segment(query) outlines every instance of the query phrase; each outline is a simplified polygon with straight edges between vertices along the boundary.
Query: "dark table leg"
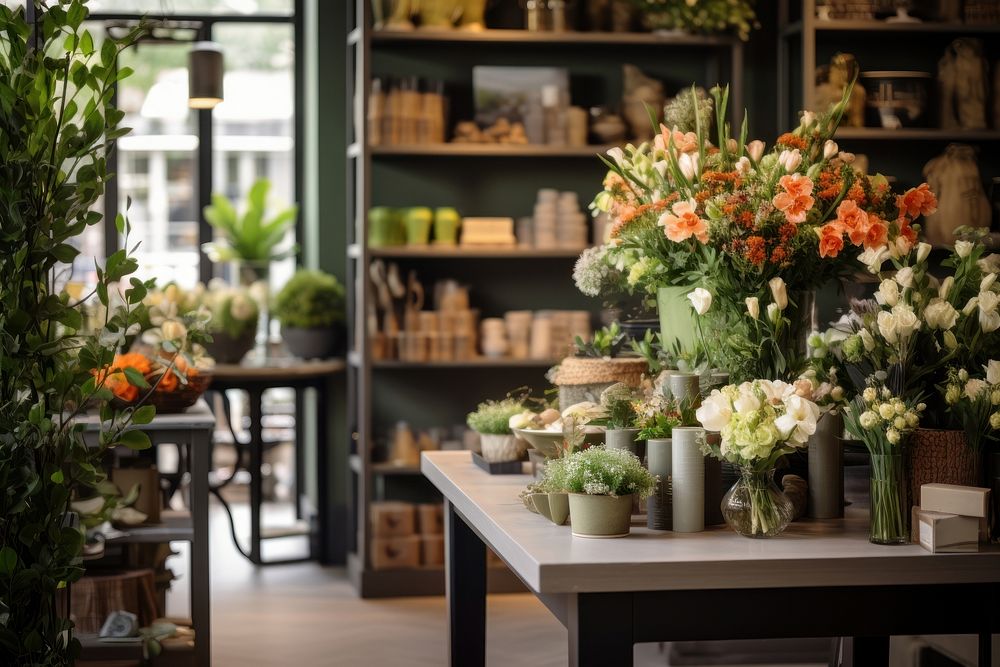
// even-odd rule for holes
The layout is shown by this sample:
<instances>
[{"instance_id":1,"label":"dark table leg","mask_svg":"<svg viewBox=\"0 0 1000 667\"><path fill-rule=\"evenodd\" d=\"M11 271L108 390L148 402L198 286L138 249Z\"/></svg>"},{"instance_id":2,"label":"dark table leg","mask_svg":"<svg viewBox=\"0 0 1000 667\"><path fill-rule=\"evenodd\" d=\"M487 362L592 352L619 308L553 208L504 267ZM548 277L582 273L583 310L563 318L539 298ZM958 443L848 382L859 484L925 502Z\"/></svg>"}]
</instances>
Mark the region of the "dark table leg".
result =
<instances>
[{"instance_id":1,"label":"dark table leg","mask_svg":"<svg viewBox=\"0 0 1000 667\"><path fill-rule=\"evenodd\" d=\"M209 492L210 448L211 436L209 432L193 432L189 446L189 456L191 476L191 486L190 501L193 535L190 547L190 577L192 622L196 632L195 645L196 662L197 667L211 667L210 650L210 605Z\"/></svg>"},{"instance_id":2,"label":"dark table leg","mask_svg":"<svg viewBox=\"0 0 1000 667\"><path fill-rule=\"evenodd\" d=\"M853 637L852 658L851 664L857 667L889 665L890 639L887 635L878 637Z\"/></svg>"},{"instance_id":3,"label":"dark table leg","mask_svg":"<svg viewBox=\"0 0 1000 667\"><path fill-rule=\"evenodd\" d=\"M487 578L485 545L466 523L455 511L451 503L445 499L446 591L449 619L449 664L453 667L484 667L486 655L486 590Z\"/></svg>"},{"instance_id":4,"label":"dark table leg","mask_svg":"<svg viewBox=\"0 0 1000 667\"><path fill-rule=\"evenodd\" d=\"M630 593L581 593L570 597L567 622L570 667L605 667L611 665L626 667L633 664L634 641L633 636L633 599Z\"/></svg>"},{"instance_id":5,"label":"dark table leg","mask_svg":"<svg viewBox=\"0 0 1000 667\"><path fill-rule=\"evenodd\" d=\"M249 463L250 483L250 560L255 564L261 564L261 516L262 494L262 476L261 472L263 453L262 414L262 398L263 390L256 388L248 389L250 423L249 427L250 439L249 445L250 449Z\"/></svg>"},{"instance_id":6,"label":"dark table leg","mask_svg":"<svg viewBox=\"0 0 1000 667\"><path fill-rule=\"evenodd\" d=\"M305 459L303 430L305 411L305 404L304 395L306 390L302 387L292 388L295 393L295 418L294 459L295 466L294 477L294 496L295 514L297 521L303 518L302 496L305 491ZM322 421L324 414L324 409L320 403L317 412L317 419Z\"/></svg>"}]
</instances>

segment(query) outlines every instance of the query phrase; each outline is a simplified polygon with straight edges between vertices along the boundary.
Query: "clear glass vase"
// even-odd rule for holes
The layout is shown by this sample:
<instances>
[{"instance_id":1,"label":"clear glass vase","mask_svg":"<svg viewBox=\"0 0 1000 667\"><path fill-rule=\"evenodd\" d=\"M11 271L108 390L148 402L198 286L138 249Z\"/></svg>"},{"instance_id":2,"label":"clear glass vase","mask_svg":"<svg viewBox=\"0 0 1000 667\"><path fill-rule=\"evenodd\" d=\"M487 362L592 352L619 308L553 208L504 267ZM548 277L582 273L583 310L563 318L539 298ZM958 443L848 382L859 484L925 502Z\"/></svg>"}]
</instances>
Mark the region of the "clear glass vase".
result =
<instances>
[{"instance_id":1,"label":"clear glass vase","mask_svg":"<svg viewBox=\"0 0 1000 667\"><path fill-rule=\"evenodd\" d=\"M743 536L757 538L773 537L783 532L792 519L793 513L793 504L774 482L774 470L760 471L749 468L740 468L740 477L724 496L720 506L726 522L733 530Z\"/></svg>"},{"instance_id":2,"label":"clear glass vase","mask_svg":"<svg viewBox=\"0 0 1000 667\"><path fill-rule=\"evenodd\" d=\"M903 454L871 454L870 494L870 541L877 544L905 544L909 542L907 522L908 504Z\"/></svg>"}]
</instances>

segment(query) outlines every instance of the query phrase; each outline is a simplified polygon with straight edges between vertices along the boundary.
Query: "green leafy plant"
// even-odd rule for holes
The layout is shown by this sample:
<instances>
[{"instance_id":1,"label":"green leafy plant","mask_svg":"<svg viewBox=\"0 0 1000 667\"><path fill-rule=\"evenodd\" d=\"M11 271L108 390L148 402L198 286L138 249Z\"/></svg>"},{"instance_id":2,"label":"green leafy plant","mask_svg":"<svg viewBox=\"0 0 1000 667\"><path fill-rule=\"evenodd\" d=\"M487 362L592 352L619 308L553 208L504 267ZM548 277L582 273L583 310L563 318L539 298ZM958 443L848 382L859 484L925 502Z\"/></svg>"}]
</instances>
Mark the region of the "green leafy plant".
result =
<instances>
[{"instance_id":1,"label":"green leafy plant","mask_svg":"<svg viewBox=\"0 0 1000 667\"><path fill-rule=\"evenodd\" d=\"M635 428L638 417L637 406L639 396L634 389L622 383L616 383L603 391L600 398L601 405L608 414L604 424L610 429L620 429Z\"/></svg>"},{"instance_id":2,"label":"green leafy plant","mask_svg":"<svg viewBox=\"0 0 1000 667\"><path fill-rule=\"evenodd\" d=\"M222 236L218 240L204 244L203 249L213 262L238 261L261 264L286 258L295 254L297 247L293 245L280 251L276 249L295 224L298 210L295 205L282 210L270 219L265 219L268 193L271 186L269 179L259 179L252 185L248 194L244 211L241 216L227 197L219 193L213 193L211 205L205 207L204 214L207 221Z\"/></svg>"},{"instance_id":3,"label":"green leafy plant","mask_svg":"<svg viewBox=\"0 0 1000 667\"><path fill-rule=\"evenodd\" d=\"M117 40L107 39L98 48L92 35L82 27L88 13L85 0L70 0L54 4L33 0L36 19L30 24L24 9L0 5L0 352L0 508L0 665L69 665L80 649L70 622L56 605L56 592L82 577L80 554L84 538L69 504L75 497L91 497L105 480L100 461L110 447L146 448L151 444L145 433L132 427L150 422L156 412L151 405L116 411L107 404L112 395L100 370L113 362L115 353L139 323L143 299L152 283L132 276L137 268L128 221L120 215L114 223L126 244L96 268L96 284L91 292L75 300L59 288L79 254L75 241L87 228L100 224L103 217L93 209L109 179L105 155L128 129L118 126L124 115L113 103L116 82L131 75L129 68L117 68L118 55L140 37L142 27ZM93 447L86 444L75 418L90 403L101 404L102 428ZM84 333L82 309L95 295L104 310L94 333ZM146 392L152 390L141 377L127 380Z\"/></svg>"},{"instance_id":4,"label":"green leafy plant","mask_svg":"<svg viewBox=\"0 0 1000 667\"><path fill-rule=\"evenodd\" d=\"M544 485L546 489L593 495L603 495L618 496L634 494L642 498L649 496L655 487L656 479L642 464L638 457L626 450L596 446L577 452L565 457L548 461L546 465Z\"/></svg>"},{"instance_id":5,"label":"green leafy plant","mask_svg":"<svg viewBox=\"0 0 1000 667\"><path fill-rule=\"evenodd\" d=\"M579 336L575 336L576 357L582 357L601 358L618 356L626 341L626 335L621 329L618 322L614 322L609 326L594 332L591 342L586 342Z\"/></svg>"},{"instance_id":6,"label":"green leafy plant","mask_svg":"<svg viewBox=\"0 0 1000 667\"><path fill-rule=\"evenodd\" d=\"M299 270L285 285L277 296L274 309L275 314L285 327L306 328L325 328L344 321L344 288L334 276L316 270Z\"/></svg>"},{"instance_id":7,"label":"green leafy plant","mask_svg":"<svg viewBox=\"0 0 1000 667\"><path fill-rule=\"evenodd\" d=\"M511 432L509 425L510 418L522 412L524 408L521 402L513 398L507 398L499 401L489 400L479 404L477 410L467 415L467 423L469 427L480 434L497 435L505 435Z\"/></svg>"},{"instance_id":8,"label":"green leafy plant","mask_svg":"<svg viewBox=\"0 0 1000 667\"><path fill-rule=\"evenodd\" d=\"M643 15L644 22L648 28L656 30L680 30L702 34L734 32L744 41L748 40L751 30L759 26L752 0L632 0Z\"/></svg>"}]
</instances>

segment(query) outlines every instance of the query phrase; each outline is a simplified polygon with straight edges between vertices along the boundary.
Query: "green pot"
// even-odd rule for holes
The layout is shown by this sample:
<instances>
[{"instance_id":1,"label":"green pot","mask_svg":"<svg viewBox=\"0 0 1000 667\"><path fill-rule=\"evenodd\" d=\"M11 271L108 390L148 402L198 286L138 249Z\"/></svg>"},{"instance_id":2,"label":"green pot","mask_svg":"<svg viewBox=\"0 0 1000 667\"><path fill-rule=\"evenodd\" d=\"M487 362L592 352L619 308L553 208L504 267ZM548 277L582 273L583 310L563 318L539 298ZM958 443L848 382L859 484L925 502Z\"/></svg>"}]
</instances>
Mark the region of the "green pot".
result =
<instances>
[{"instance_id":1,"label":"green pot","mask_svg":"<svg viewBox=\"0 0 1000 667\"><path fill-rule=\"evenodd\" d=\"M557 525L563 525L566 521L570 514L569 499L569 494L564 492L549 492L547 497L549 512L548 518Z\"/></svg>"},{"instance_id":2,"label":"green pot","mask_svg":"<svg viewBox=\"0 0 1000 667\"><path fill-rule=\"evenodd\" d=\"M530 495L533 504L537 512L537 513L552 521L549 502L549 493L535 493Z\"/></svg>"},{"instance_id":3,"label":"green pot","mask_svg":"<svg viewBox=\"0 0 1000 667\"><path fill-rule=\"evenodd\" d=\"M433 214L430 208L423 207L414 207L405 211L403 215L403 220L406 236L406 245L426 245L429 243L431 227L433 219Z\"/></svg>"},{"instance_id":4,"label":"green pot","mask_svg":"<svg viewBox=\"0 0 1000 667\"><path fill-rule=\"evenodd\" d=\"M615 497L611 496L570 493L569 498L569 506L571 518L572 533L575 537L592 538L615 538L628 536L630 530L633 499L632 494Z\"/></svg>"},{"instance_id":5,"label":"green pot","mask_svg":"<svg viewBox=\"0 0 1000 667\"><path fill-rule=\"evenodd\" d=\"M672 340L677 340L683 349L692 349L696 341L695 312L686 295L691 291L688 287L672 287L659 287L657 294L657 303L661 332L663 336L665 345L670 345Z\"/></svg>"},{"instance_id":6,"label":"green pot","mask_svg":"<svg viewBox=\"0 0 1000 667\"><path fill-rule=\"evenodd\" d=\"M369 246L374 248L398 245L403 242L403 234L398 214L393 208L382 206L377 206L370 209L368 215L368 236Z\"/></svg>"},{"instance_id":7,"label":"green pot","mask_svg":"<svg viewBox=\"0 0 1000 667\"><path fill-rule=\"evenodd\" d=\"M617 449L625 449L638 457L642 460L645 454L645 441L638 439L639 428L626 428L624 429L608 429L605 433L605 442L608 448Z\"/></svg>"},{"instance_id":8,"label":"green pot","mask_svg":"<svg viewBox=\"0 0 1000 667\"><path fill-rule=\"evenodd\" d=\"M448 207L442 207L436 209L433 223L435 243L442 245L456 245L458 241L458 232L461 222L461 217L456 209Z\"/></svg>"}]
</instances>

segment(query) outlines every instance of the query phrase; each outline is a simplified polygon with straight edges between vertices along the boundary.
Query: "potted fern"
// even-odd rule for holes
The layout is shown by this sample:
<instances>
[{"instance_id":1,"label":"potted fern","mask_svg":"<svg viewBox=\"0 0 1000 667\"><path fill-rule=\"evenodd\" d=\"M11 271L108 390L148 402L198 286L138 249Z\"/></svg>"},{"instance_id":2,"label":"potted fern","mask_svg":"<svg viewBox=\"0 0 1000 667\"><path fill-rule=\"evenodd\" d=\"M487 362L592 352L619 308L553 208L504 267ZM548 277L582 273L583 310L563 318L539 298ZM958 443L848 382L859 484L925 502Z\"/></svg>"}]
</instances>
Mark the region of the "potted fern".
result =
<instances>
[{"instance_id":1,"label":"potted fern","mask_svg":"<svg viewBox=\"0 0 1000 667\"><path fill-rule=\"evenodd\" d=\"M282 325L282 336L290 352L296 356L306 359L331 357L336 351L341 338L340 329L345 319L344 304L345 290L334 276L316 270L300 270L289 280L278 294L275 301L274 312Z\"/></svg>"}]
</instances>

